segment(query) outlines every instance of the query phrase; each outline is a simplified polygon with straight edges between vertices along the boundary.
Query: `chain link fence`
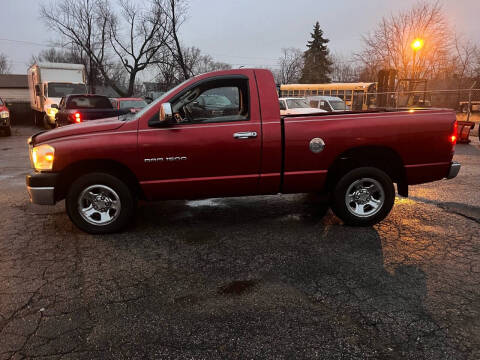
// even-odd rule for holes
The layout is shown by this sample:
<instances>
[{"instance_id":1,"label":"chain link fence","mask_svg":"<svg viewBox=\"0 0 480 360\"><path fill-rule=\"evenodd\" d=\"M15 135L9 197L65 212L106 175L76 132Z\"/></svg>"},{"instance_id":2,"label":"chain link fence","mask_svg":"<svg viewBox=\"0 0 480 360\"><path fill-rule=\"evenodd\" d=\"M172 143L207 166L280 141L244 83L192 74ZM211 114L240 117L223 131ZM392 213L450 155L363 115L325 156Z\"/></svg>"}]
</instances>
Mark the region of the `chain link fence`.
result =
<instances>
[{"instance_id":1,"label":"chain link fence","mask_svg":"<svg viewBox=\"0 0 480 360\"><path fill-rule=\"evenodd\" d=\"M455 90L439 90L403 91L380 93L366 93L366 100L368 108L403 108L428 107L453 109L459 113L464 114L467 118L475 114L480 114L480 89L459 89Z\"/></svg>"}]
</instances>

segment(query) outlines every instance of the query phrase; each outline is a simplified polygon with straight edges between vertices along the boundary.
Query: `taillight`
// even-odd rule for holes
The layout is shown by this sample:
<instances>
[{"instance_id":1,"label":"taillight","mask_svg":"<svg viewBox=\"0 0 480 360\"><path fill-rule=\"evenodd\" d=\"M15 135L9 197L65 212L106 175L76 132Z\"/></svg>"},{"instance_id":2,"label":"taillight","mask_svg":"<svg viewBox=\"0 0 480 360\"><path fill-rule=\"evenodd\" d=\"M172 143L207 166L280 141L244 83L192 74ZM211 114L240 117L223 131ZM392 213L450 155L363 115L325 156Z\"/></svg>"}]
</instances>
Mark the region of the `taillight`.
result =
<instances>
[{"instance_id":1,"label":"taillight","mask_svg":"<svg viewBox=\"0 0 480 360\"><path fill-rule=\"evenodd\" d=\"M452 145L455 145L457 141L457 137L458 125L456 120L454 123L453 129L453 133L450 135L449 139Z\"/></svg>"},{"instance_id":2,"label":"taillight","mask_svg":"<svg viewBox=\"0 0 480 360\"><path fill-rule=\"evenodd\" d=\"M74 120L76 123L80 123L81 121L81 117L80 113L76 112L74 115Z\"/></svg>"}]
</instances>

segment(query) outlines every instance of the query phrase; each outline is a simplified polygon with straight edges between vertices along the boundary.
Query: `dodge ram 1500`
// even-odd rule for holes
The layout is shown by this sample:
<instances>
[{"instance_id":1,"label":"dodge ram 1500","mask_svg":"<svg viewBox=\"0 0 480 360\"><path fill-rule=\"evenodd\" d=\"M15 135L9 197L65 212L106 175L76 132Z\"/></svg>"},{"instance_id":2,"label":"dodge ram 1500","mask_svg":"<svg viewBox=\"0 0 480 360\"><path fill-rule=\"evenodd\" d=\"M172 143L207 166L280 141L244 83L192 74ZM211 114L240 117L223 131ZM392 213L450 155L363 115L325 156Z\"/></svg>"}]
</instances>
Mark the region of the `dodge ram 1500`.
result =
<instances>
[{"instance_id":1,"label":"dodge ram 1500","mask_svg":"<svg viewBox=\"0 0 480 360\"><path fill-rule=\"evenodd\" d=\"M269 71L258 69L237 69L200 75L190 79L168 92L136 114L67 126L34 135L29 140L31 162L35 171L25 179L31 202L38 204L53 204L65 198L67 214L76 226L89 233L107 233L121 230L134 216L137 200L190 199L286 193L328 193L329 204L336 215L349 225L370 226L386 218L394 203L396 182L399 195L408 196L408 186L457 176L461 165L452 161L456 139L456 120L454 111L434 109L418 111L382 111L280 116L279 102L273 77ZM202 106L206 99L213 99L215 106Z\"/></svg>"}]
</instances>

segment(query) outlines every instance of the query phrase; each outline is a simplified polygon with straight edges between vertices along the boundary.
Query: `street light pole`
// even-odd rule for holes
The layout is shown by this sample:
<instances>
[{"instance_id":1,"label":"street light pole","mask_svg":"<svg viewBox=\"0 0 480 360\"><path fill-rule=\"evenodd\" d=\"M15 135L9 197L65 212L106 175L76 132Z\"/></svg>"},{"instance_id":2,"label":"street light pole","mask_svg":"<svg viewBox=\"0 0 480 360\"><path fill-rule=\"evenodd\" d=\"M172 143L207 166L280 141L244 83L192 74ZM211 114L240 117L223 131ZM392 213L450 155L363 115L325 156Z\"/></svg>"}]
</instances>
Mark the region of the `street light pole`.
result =
<instances>
[{"instance_id":1,"label":"street light pole","mask_svg":"<svg viewBox=\"0 0 480 360\"><path fill-rule=\"evenodd\" d=\"M413 50L413 54L412 73L412 80L416 79L415 78L415 73L416 57L417 51L421 49L422 48L424 44L424 40L419 38L417 38L412 42L411 46Z\"/></svg>"}]
</instances>

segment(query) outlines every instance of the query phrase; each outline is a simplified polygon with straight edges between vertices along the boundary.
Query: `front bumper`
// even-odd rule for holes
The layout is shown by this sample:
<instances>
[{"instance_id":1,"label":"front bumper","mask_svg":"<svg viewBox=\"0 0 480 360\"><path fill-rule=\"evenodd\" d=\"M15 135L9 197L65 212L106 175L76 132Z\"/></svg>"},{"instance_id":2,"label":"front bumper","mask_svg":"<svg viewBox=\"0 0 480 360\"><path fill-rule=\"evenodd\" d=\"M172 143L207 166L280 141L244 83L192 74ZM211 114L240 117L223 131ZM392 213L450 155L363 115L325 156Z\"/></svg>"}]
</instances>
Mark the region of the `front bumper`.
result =
<instances>
[{"instance_id":1,"label":"front bumper","mask_svg":"<svg viewBox=\"0 0 480 360\"><path fill-rule=\"evenodd\" d=\"M455 178L458 174L460 170L461 166L461 164L457 162L453 161L450 166L449 171L447 177L447 179L451 179Z\"/></svg>"},{"instance_id":2,"label":"front bumper","mask_svg":"<svg viewBox=\"0 0 480 360\"><path fill-rule=\"evenodd\" d=\"M0 118L0 127L5 128L11 127L10 126L10 118Z\"/></svg>"},{"instance_id":3,"label":"front bumper","mask_svg":"<svg viewBox=\"0 0 480 360\"><path fill-rule=\"evenodd\" d=\"M27 175L26 179L26 183L27 189L31 202L35 204L44 205L53 205L56 203L55 194L55 188L58 178L58 174L54 173L36 173Z\"/></svg>"}]
</instances>

